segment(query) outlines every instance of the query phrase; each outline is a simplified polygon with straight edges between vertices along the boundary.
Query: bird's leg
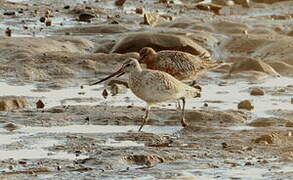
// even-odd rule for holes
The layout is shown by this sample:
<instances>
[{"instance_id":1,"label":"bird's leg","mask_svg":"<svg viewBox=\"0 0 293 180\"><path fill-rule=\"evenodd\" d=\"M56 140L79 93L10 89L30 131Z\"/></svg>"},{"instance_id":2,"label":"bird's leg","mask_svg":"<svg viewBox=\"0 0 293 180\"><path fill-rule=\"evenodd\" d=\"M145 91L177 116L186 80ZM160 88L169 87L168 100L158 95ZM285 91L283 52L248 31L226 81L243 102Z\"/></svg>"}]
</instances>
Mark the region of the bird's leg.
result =
<instances>
[{"instance_id":1,"label":"bird's leg","mask_svg":"<svg viewBox=\"0 0 293 180\"><path fill-rule=\"evenodd\" d=\"M178 100L175 105L176 106L176 110L178 111L182 111L181 110L180 100Z\"/></svg>"},{"instance_id":2,"label":"bird's leg","mask_svg":"<svg viewBox=\"0 0 293 180\"><path fill-rule=\"evenodd\" d=\"M149 112L151 107L148 105L146 107L146 112L143 118L143 123L140 127L138 131L142 131L141 130L147 121L149 116Z\"/></svg>"},{"instance_id":3,"label":"bird's leg","mask_svg":"<svg viewBox=\"0 0 293 180\"><path fill-rule=\"evenodd\" d=\"M183 127L186 127L187 125L185 121L185 98L182 98L183 105L182 106L181 120L181 123Z\"/></svg>"}]
</instances>

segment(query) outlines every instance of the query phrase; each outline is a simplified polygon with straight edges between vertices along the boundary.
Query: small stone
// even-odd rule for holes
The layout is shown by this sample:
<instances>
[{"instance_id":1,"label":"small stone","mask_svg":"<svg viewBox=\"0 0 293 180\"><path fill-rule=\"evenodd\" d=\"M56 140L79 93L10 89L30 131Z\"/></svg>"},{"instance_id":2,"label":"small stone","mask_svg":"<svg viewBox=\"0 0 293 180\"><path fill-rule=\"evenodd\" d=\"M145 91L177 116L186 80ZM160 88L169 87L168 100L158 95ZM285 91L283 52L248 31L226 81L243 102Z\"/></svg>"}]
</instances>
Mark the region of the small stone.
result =
<instances>
[{"instance_id":1,"label":"small stone","mask_svg":"<svg viewBox=\"0 0 293 180\"><path fill-rule=\"evenodd\" d=\"M208 107L208 103L204 103L204 107Z\"/></svg>"},{"instance_id":2,"label":"small stone","mask_svg":"<svg viewBox=\"0 0 293 180\"><path fill-rule=\"evenodd\" d=\"M168 4L168 0L159 0L159 4L160 3Z\"/></svg>"},{"instance_id":3,"label":"small stone","mask_svg":"<svg viewBox=\"0 0 293 180\"><path fill-rule=\"evenodd\" d=\"M250 162L246 162L245 165L246 166L252 166L254 164Z\"/></svg>"},{"instance_id":4,"label":"small stone","mask_svg":"<svg viewBox=\"0 0 293 180\"><path fill-rule=\"evenodd\" d=\"M5 34L7 35L5 36L11 37L12 32L10 28L6 28Z\"/></svg>"},{"instance_id":5,"label":"small stone","mask_svg":"<svg viewBox=\"0 0 293 180\"><path fill-rule=\"evenodd\" d=\"M40 20L40 22L44 23L45 21L46 23L47 18L45 17L41 17Z\"/></svg>"},{"instance_id":6,"label":"small stone","mask_svg":"<svg viewBox=\"0 0 293 180\"><path fill-rule=\"evenodd\" d=\"M123 6L123 4L127 1L125 0L116 0L115 3L116 6Z\"/></svg>"},{"instance_id":7,"label":"small stone","mask_svg":"<svg viewBox=\"0 0 293 180\"><path fill-rule=\"evenodd\" d=\"M64 9L70 9L70 7L71 6L68 5L64 6Z\"/></svg>"},{"instance_id":8,"label":"small stone","mask_svg":"<svg viewBox=\"0 0 293 180\"><path fill-rule=\"evenodd\" d=\"M105 100L107 98L108 94L107 90L105 88L102 93L102 94Z\"/></svg>"},{"instance_id":9,"label":"small stone","mask_svg":"<svg viewBox=\"0 0 293 180\"><path fill-rule=\"evenodd\" d=\"M228 144L225 142L222 143L222 148L224 149L228 147Z\"/></svg>"},{"instance_id":10,"label":"small stone","mask_svg":"<svg viewBox=\"0 0 293 180\"><path fill-rule=\"evenodd\" d=\"M263 96L265 94L263 90L260 88L253 88L250 93L250 95L255 96Z\"/></svg>"},{"instance_id":11,"label":"small stone","mask_svg":"<svg viewBox=\"0 0 293 180\"><path fill-rule=\"evenodd\" d=\"M8 11L10 12L4 12L4 15L8 16L12 16L17 14L13 11Z\"/></svg>"},{"instance_id":12,"label":"small stone","mask_svg":"<svg viewBox=\"0 0 293 180\"><path fill-rule=\"evenodd\" d=\"M38 100L36 103L36 108L38 109L42 109L46 106L45 105L42 101L43 100Z\"/></svg>"},{"instance_id":13,"label":"small stone","mask_svg":"<svg viewBox=\"0 0 293 180\"><path fill-rule=\"evenodd\" d=\"M13 123L10 123L6 124L3 128L7 130L7 131L11 131L11 132L20 128L19 126Z\"/></svg>"},{"instance_id":14,"label":"small stone","mask_svg":"<svg viewBox=\"0 0 293 180\"><path fill-rule=\"evenodd\" d=\"M80 89L83 89L85 87L82 85L81 84Z\"/></svg>"},{"instance_id":15,"label":"small stone","mask_svg":"<svg viewBox=\"0 0 293 180\"><path fill-rule=\"evenodd\" d=\"M254 142L257 143L272 144L273 142L273 136L271 135L264 135L260 136L260 137L255 139Z\"/></svg>"},{"instance_id":16,"label":"small stone","mask_svg":"<svg viewBox=\"0 0 293 180\"><path fill-rule=\"evenodd\" d=\"M245 101L241 101L238 105L238 109L243 109L250 110L254 109L254 107L250 101L248 100L243 100Z\"/></svg>"},{"instance_id":17,"label":"small stone","mask_svg":"<svg viewBox=\"0 0 293 180\"><path fill-rule=\"evenodd\" d=\"M136 8L135 12L138 14L143 14L144 12L144 8Z\"/></svg>"},{"instance_id":18,"label":"small stone","mask_svg":"<svg viewBox=\"0 0 293 180\"><path fill-rule=\"evenodd\" d=\"M60 171L61 170L61 166L57 166L57 170Z\"/></svg>"},{"instance_id":19,"label":"small stone","mask_svg":"<svg viewBox=\"0 0 293 180\"><path fill-rule=\"evenodd\" d=\"M48 20L45 22L46 26L51 26L52 25L52 21L50 20Z\"/></svg>"},{"instance_id":20,"label":"small stone","mask_svg":"<svg viewBox=\"0 0 293 180\"><path fill-rule=\"evenodd\" d=\"M78 18L79 21L90 22L91 19L95 17L95 15L88 13L83 13L79 15L79 20Z\"/></svg>"},{"instance_id":21,"label":"small stone","mask_svg":"<svg viewBox=\"0 0 293 180\"><path fill-rule=\"evenodd\" d=\"M293 127L293 122L288 122L284 125L287 127Z\"/></svg>"},{"instance_id":22,"label":"small stone","mask_svg":"<svg viewBox=\"0 0 293 180\"><path fill-rule=\"evenodd\" d=\"M27 162L23 160L21 160L17 163L22 164L27 164Z\"/></svg>"}]
</instances>

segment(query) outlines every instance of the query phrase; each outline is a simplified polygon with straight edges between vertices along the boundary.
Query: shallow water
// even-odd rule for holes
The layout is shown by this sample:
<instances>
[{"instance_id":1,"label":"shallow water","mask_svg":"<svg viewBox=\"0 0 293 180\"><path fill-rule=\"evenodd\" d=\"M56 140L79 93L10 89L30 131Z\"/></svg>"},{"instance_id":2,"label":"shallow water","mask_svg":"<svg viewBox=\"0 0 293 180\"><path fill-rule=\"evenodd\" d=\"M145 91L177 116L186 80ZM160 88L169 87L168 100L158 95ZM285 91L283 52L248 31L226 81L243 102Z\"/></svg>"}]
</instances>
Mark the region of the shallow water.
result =
<instances>
[{"instance_id":1,"label":"shallow water","mask_svg":"<svg viewBox=\"0 0 293 180\"><path fill-rule=\"evenodd\" d=\"M25 143L27 147L11 150L6 150L5 146L16 143L21 142L28 137L36 136L39 134L44 134L69 133L95 134L116 133L124 133L134 131L135 133L138 129L138 126L114 126L106 125L108 126L96 125L72 125L68 126L44 127L22 127L21 129L8 133L5 129L0 129L0 160L9 159L11 158L16 159L39 159L43 158L58 159L80 159L88 157L80 154L77 158L77 156L63 151L53 152L46 149L47 148L56 145L62 144L62 141L54 139L44 138L39 138L33 141L32 145ZM183 127L175 126L167 126L163 127L159 126L145 126L143 131L148 133L163 134L172 134L177 132ZM139 143L132 141L117 141L113 139L109 139L104 143L100 144L101 146L122 147L144 146L144 144Z\"/></svg>"},{"instance_id":2,"label":"shallow water","mask_svg":"<svg viewBox=\"0 0 293 180\"><path fill-rule=\"evenodd\" d=\"M224 86L220 86L214 83L208 83L204 82L202 86L203 90L200 98L191 99L187 99L186 109L190 109L199 108L204 109L208 108L209 109L226 110L230 109L237 110L238 103L243 100L251 100L255 108L251 111L255 117L263 117L272 116L266 112L277 109L290 110L293 108L293 104L291 104L291 96L293 92L288 92L284 95L272 95L267 93L263 96L250 96L249 89L253 87L261 87L265 89L283 88L293 84L292 79L283 77L281 78L272 78L266 79L262 82L257 82L254 84L244 81L239 82ZM39 91L35 91L37 86L31 84L20 86L8 85L8 83L0 82L1 91L0 96L16 95L21 96L29 96L34 104L37 100L42 99L47 108L60 105L100 105L123 106L131 105L144 107L146 103L134 96L129 89L126 94L121 94L114 96L109 95L107 99L104 99L102 95L104 85L90 86L84 86L84 90L79 87L71 87L57 90ZM175 103L163 103L158 106L166 108L175 108ZM208 102L208 107L203 107L204 102Z\"/></svg>"}]
</instances>

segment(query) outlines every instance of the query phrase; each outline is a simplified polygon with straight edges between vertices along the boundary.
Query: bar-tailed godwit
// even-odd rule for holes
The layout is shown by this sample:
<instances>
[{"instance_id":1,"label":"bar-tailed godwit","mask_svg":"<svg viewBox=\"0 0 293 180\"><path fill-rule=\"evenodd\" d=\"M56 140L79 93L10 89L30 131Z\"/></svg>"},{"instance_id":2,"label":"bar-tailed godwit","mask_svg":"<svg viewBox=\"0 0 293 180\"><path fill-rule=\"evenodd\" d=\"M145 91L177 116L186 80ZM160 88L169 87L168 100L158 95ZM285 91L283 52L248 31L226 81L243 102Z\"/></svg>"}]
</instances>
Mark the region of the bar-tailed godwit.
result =
<instances>
[{"instance_id":1,"label":"bar-tailed godwit","mask_svg":"<svg viewBox=\"0 0 293 180\"><path fill-rule=\"evenodd\" d=\"M219 64L218 62L204 59L199 56L195 56L189 53L178 51L166 50L157 52L153 49L149 47L145 47L140 50L140 55L139 62L146 65L148 69L158 70L166 72L170 74L179 80L184 81L192 81L196 79L201 75L206 72L207 68L215 66Z\"/></svg>"},{"instance_id":2,"label":"bar-tailed godwit","mask_svg":"<svg viewBox=\"0 0 293 180\"><path fill-rule=\"evenodd\" d=\"M182 126L186 126L185 117L185 98L191 98L200 96L200 90L189 86L178 80L169 74L161 71L146 69L142 69L138 61L133 58L129 58L124 62L122 66L118 71L103 79L90 85L94 85L102 82L112 77L116 76L120 76L125 73L129 73L129 87L134 94L139 98L146 102L146 112L143 118L143 122L139 129L140 132L144 125L147 121L149 116L149 112L152 106L164 102L169 101L182 100L181 117L181 122Z\"/></svg>"}]
</instances>

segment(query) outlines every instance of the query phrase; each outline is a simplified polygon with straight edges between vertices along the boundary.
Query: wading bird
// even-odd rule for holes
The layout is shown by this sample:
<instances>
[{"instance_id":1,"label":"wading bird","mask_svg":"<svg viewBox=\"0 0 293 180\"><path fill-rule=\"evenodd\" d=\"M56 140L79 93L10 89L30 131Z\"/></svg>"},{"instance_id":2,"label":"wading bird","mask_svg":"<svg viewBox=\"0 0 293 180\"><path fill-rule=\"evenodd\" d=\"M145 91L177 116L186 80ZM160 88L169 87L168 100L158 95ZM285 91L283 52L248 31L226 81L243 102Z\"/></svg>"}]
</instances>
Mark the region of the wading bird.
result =
<instances>
[{"instance_id":1,"label":"wading bird","mask_svg":"<svg viewBox=\"0 0 293 180\"><path fill-rule=\"evenodd\" d=\"M169 73L177 79L183 81L192 81L197 79L198 77L206 72L208 68L214 67L220 63L218 62L203 58L200 56L195 56L189 53L179 51L165 50L157 52L153 49L149 47L143 47L139 52L140 56L139 63L146 64L147 68L150 69L162 71Z\"/></svg>"},{"instance_id":2,"label":"wading bird","mask_svg":"<svg viewBox=\"0 0 293 180\"><path fill-rule=\"evenodd\" d=\"M139 63L136 59L132 58L128 58L123 64L121 68L118 71L103 79L90 85L95 85L115 76L120 76L126 73L129 75L129 79L128 83L131 90L136 96L146 102L146 110L145 114L143 118L143 122L139 129L140 132L143 127L148 119L150 110L153 105L168 101L182 100L181 117L181 123L184 127L187 125L184 118L185 114L185 98L200 97L200 90L189 86L178 80L169 74L161 71L146 69L142 69Z\"/></svg>"}]
</instances>

